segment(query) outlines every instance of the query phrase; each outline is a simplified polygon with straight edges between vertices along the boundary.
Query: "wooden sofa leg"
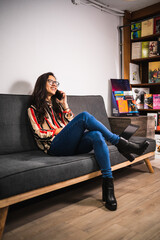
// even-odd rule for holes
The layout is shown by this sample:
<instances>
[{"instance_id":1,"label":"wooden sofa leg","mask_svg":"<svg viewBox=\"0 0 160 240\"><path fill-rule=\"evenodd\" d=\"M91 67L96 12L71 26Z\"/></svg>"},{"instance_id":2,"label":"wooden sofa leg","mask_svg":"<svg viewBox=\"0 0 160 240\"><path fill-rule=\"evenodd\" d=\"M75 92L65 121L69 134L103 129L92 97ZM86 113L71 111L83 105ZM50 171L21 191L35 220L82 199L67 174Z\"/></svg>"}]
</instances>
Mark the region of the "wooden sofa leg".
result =
<instances>
[{"instance_id":1,"label":"wooden sofa leg","mask_svg":"<svg viewBox=\"0 0 160 240\"><path fill-rule=\"evenodd\" d=\"M148 169L150 173L154 173L154 169L153 169L151 164L149 158L148 158L144 159L144 160Z\"/></svg>"},{"instance_id":2,"label":"wooden sofa leg","mask_svg":"<svg viewBox=\"0 0 160 240\"><path fill-rule=\"evenodd\" d=\"M8 207L0 208L0 240L2 239L3 233L5 226L7 216L8 212L8 208L10 207L6 206Z\"/></svg>"}]
</instances>

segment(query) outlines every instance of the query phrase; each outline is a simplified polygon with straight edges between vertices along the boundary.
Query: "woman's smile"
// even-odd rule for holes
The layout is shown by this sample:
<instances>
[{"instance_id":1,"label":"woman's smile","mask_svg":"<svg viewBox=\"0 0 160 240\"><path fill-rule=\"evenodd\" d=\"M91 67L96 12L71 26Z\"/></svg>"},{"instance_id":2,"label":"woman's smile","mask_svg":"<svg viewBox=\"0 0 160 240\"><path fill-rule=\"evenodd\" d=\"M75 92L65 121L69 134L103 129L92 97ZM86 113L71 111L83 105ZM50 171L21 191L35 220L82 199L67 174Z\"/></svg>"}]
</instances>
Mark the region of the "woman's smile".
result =
<instances>
[{"instance_id":1,"label":"woman's smile","mask_svg":"<svg viewBox=\"0 0 160 240\"><path fill-rule=\"evenodd\" d=\"M57 91L56 80L52 75L49 75L48 79L46 83L46 88L48 96L49 95L55 95L56 91Z\"/></svg>"}]
</instances>

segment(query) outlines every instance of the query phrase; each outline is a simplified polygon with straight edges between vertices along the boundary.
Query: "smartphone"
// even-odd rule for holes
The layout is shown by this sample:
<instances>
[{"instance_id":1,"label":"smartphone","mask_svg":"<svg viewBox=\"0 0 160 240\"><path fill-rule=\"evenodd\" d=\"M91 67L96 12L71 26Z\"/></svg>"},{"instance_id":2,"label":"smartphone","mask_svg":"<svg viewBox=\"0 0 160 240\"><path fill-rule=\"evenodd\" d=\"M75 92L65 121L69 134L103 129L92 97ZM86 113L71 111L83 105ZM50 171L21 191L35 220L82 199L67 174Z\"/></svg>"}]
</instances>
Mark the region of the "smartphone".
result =
<instances>
[{"instance_id":1,"label":"smartphone","mask_svg":"<svg viewBox=\"0 0 160 240\"><path fill-rule=\"evenodd\" d=\"M61 100L63 97L63 93L62 93L58 90L57 89L55 96L57 99Z\"/></svg>"}]
</instances>

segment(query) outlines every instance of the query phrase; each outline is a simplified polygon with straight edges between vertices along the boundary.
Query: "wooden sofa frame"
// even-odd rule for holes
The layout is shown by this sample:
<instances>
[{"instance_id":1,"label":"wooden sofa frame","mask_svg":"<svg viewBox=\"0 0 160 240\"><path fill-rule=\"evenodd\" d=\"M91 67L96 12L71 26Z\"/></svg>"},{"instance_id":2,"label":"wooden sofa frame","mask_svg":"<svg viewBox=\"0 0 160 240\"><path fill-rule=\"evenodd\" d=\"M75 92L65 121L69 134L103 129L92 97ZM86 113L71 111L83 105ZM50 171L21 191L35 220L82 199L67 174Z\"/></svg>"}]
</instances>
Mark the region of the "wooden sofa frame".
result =
<instances>
[{"instance_id":1,"label":"wooden sofa frame","mask_svg":"<svg viewBox=\"0 0 160 240\"><path fill-rule=\"evenodd\" d=\"M101 171L98 171L88 174L72 179L58 183L48 186L31 191L21 194L16 195L5 199L0 200L0 240L2 239L3 234L5 226L7 216L8 212L9 206L20 202L25 200L33 198L47 193L78 183L88 180L101 175ZM151 152L144 155L138 157L132 162L128 161L115 165L112 167L112 171L128 166L141 161L144 161L150 173L154 173L154 171L150 162L149 158L154 156L155 152Z\"/></svg>"}]
</instances>

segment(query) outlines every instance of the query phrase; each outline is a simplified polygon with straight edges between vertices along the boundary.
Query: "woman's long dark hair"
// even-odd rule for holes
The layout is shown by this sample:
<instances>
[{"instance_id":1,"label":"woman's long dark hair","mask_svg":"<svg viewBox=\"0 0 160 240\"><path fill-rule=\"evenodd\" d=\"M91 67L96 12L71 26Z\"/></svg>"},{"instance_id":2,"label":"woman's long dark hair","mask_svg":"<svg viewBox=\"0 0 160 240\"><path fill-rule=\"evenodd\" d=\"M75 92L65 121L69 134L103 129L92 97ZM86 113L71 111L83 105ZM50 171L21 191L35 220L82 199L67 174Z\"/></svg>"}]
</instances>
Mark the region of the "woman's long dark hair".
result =
<instances>
[{"instance_id":1,"label":"woman's long dark hair","mask_svg":"<svg viewBox=\"0 0 160 240\"><path fill-rule=\"evenodd\" d=\"M51 72L47 72L49 73L45 73L38 77L38 78L35 85L33 92L31 96L31 104L35 106L36 107L37 115L38 120L41 125L44 121L44 118L46 114L46 110L48 107L48 105L46 101L47 96L46 85L47 80L50 75L54 77L56 79L55 75ZM61 112L60 106L57 104L55 96L51 96L53 97L51 98L54 111L57 113Z\"/></svg>"}]
</instances>

